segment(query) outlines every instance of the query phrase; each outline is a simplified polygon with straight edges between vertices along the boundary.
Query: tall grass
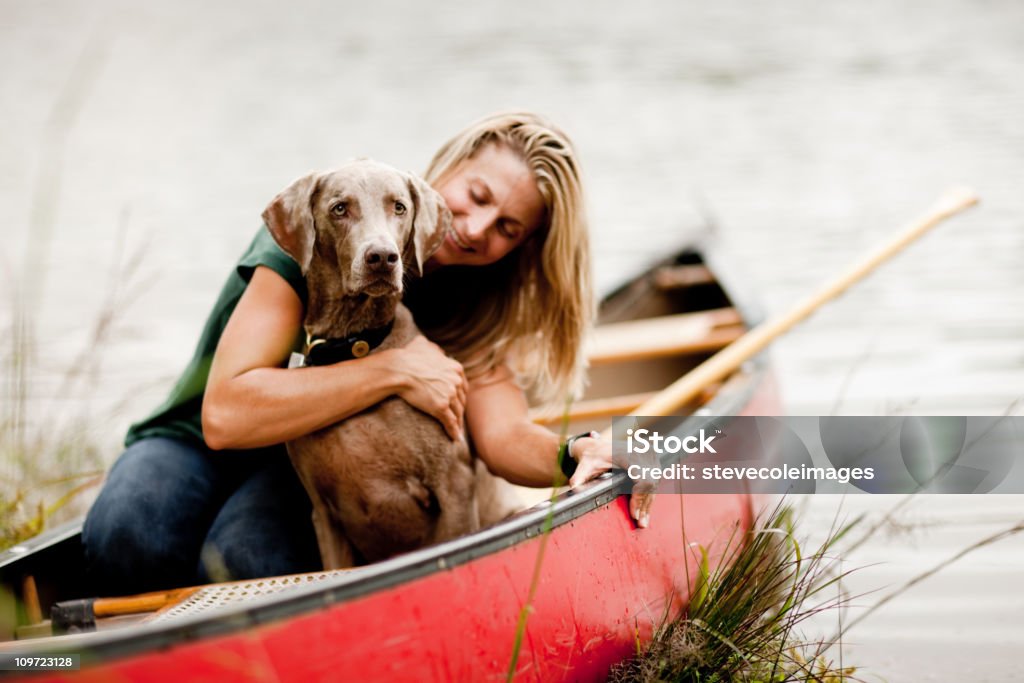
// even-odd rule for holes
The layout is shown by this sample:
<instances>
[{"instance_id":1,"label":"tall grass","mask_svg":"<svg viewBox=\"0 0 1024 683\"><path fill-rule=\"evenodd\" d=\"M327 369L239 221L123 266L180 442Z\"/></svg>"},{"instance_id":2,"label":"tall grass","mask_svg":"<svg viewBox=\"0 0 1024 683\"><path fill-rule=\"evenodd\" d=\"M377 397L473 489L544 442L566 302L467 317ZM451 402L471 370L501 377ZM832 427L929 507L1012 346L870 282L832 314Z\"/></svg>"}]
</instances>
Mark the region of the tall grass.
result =
<instances>
[{"instance_id":1,"label":"tall grass","mask_svg":"<svg viewBox=\"0 0 1024 683\"><path fill-rule=\"evenodd\" d=\"M751 531L731 537L721 562L712 570L704 547L693 547L699 575L690 580L692 590L687 612L676 618L666 618L656 629L649 647L613 669L610 680L622 683L665 681L705 682L746 681L761 683L780 683L784 681L813 681L823 683L846 680L855 672L826 658L833 642L824 640L808 641L799 633L802 623L823 611L842 609L848 598L841 589L841 580L850 572L842 572L833 548L859 521L833 528L824 543L808 553L795 534L792 507L781 504L758 520Z\"/></svg>"},{"instance_id":2,"label":"tall grass","mask_svg":"<svg viewBox=\"0 0 1024 683\"><path fill-rule=\"evenodd\" d=\"M533 602L541 580L546 548L553 527L554 511L554 504L561 486L568 484L562 481L560 475L563 457L570 457L559 451L557 466L558 470L552 483L547 512L542 530L537 557L535 561L527 596L518 616L512 651L506 674L506 681L510 683L516 676L518 662L529 618L533 612ZM563 444L567 438L573 397L567 395L560 425L559 440Z\"/></svg>"},{"instance_id":3,"label":"tall grass","mask_svg":"<svg viewBox=\"0 0 1024 683\"><path fill-rule=\"evenodd\" d=\"M35 333L39 299L25 294L31 283L24 278L14 286L3 358L3 408L0 423L0 551L40 532L50 523L83 512L83 494L100 483L106 465L111 415L93 409L92 395L102 376L104 357L122 315L145 288L138 278L144 250L141 246L127 256L123 247L127 215L122 213L121 227L103 301L80 350L64 368L42 360L52 350L41 348ZM33 273L33 268L25 268L22 273Z\"/></svg>"},{"instance_id":4,"label":"tall grass","mask_svg":"<svg viewBox=\"0 0 1024 683\"><path fill-rule=\"evenodd\" d=\"M104 65L107 41L101 30L91 33L56 96L44 123L29 208L26 249L17 274L14 263L4 261L3 275L10 297L6 303L9 311L0 359L2 363L3 400L0 417L0 550L41 531L49 519L77 498L78 494L98 481L103 461L91 435L96 417L73 409L70 414L61 407L89 393L84 380L93 379L99 356L121 302L109 297L94 327L90 343L67 369L56 391L39 392L40 348L36 335L37 314L45 298L48 253L56 227L69 138Z\"/></svg>"}]
</instances>

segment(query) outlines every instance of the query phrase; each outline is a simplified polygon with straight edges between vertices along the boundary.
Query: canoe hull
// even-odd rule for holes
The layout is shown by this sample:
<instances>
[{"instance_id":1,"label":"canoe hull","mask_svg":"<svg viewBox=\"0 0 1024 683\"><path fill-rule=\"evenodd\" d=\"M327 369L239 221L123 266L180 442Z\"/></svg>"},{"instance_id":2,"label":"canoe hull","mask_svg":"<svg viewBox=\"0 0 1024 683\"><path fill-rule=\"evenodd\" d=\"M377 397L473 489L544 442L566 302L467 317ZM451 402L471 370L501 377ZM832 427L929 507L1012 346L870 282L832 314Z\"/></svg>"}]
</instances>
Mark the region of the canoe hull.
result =
<instances>
[{"instance_id":1,"label":"canoe hull","mask_svg":"<svg viewBox=\"0 0 1024 683\"><path fill-rule=\"evenodd\" d=\"M435 680L477 680L503 677L510 667L520 613L525 603L544 540L540 536L465 564L353 600L341 602L312 613L261 625L239 633L182 643L163 650L108 661L97 667L32 680L262 680L287 681L367 680L382 681ZM687 576L696 576L694 552L684 553L689 538L710 545L712 556L720 552L736 527L749 527L751 507L746 496L707 495L703 496L660 496L655 503L652 528L640 531L629 521L626 497L621 497L584 516L554 529L547 538L540 574L516 666L516 680L603 680L613 664L635 653L637 641L646 641L657 622L667 613L678 614L688 593Z\"/></svg>"}]
</instances>

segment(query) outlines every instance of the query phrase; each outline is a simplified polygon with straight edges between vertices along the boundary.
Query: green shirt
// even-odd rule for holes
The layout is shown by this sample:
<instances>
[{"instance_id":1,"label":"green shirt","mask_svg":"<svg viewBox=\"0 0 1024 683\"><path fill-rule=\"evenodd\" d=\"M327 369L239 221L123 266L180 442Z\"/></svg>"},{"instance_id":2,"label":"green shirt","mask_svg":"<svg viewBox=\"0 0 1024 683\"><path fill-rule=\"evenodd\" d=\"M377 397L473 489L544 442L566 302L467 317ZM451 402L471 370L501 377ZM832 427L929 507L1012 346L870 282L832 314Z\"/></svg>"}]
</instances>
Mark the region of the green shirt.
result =
<instances>
[{"instance_id":1,"label":"green shirt","mask_svg":"<svg viewBox=\"0 0 1024 683\"><path fill-rule=\"evenodd\" d=\"M257 266L266 266L280 275L291 285L302 301L306 302L306 285L299 265L275 243L266 226L262 226L224 285L204 327L193 357L165 401L147 418L131 426L125 440L126 447L142 439L152 437L170 437L205 447L201 421L201 406L213 356L226 324L247 286Z\"/></svg>"}]
</instances>

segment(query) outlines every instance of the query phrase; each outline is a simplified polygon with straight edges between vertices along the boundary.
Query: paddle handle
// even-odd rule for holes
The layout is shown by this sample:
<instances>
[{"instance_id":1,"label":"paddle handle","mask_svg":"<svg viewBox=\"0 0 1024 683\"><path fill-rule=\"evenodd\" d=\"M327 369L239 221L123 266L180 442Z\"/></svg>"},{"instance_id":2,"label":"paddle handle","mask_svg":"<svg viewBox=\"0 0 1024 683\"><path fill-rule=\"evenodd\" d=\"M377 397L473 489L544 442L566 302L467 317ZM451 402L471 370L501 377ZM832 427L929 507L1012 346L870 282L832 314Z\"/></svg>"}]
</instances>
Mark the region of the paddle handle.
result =
<instances>
[{"instance_id":1,"label":"paddle handle","mask_svg":"<svg viewBox=\"0 0 1024 683\"><path fill-rule=\"evenodd\" d=\"M973 190L966 188L956 188L945 193L930 211L904 228L893 238L848 268L839 276L785 313L771 318L753 329L702 363L668 387L638 407L630 414L640 416L654 416L671 414L694 399L709 385L723 379L761 351L771 342L805 319L823 305L837 297L876 268L944 220L978 203L979 198Z\"/></svg>"},{"instance_id":2,"label":"paddle handle","mask_svg":"<svg viewBox=\"0 0 1024 683\"><path fill-rule=\"evenodd\" d=\"M199 590L199 586L165 591L160 591L130 596L110 598L96 598L93 603L93 615L98 618L153 612L186 599Z\"/></svg>"}]
</instances>

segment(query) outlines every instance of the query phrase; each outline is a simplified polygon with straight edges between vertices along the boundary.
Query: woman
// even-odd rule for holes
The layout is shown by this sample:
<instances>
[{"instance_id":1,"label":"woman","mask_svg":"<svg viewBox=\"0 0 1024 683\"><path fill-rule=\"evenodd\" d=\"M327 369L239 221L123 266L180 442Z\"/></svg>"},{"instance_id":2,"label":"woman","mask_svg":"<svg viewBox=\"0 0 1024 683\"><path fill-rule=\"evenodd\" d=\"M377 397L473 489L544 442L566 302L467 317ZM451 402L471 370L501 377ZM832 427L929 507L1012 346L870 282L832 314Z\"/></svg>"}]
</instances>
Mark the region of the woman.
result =
<instances>
[{"instance_id":1,"label":"woman","mask_svg":"<svg viewBox=\"0 0 1024 683\"><path fill-rule=\"evenodd\" d=\"M454 439L464 418L476 450L492 472L516 484L546 487L572 473L569 484L577 486L611 467L611 446L584 434L563 445L555 434L529 421L524 390L543 400L564 400L580 383L580 346L592 316L588 242L579 170L570 141L536 114L511 113L492 116L473 124L441 148L424 176L453 211L453 229L405 298L422 330L440 346L420 336L407 346L332 365L291 372L282 368L302 331L305 290L299 267L261 230L224 288L204 330L193 361L164 405L150 418L133 426L83 529L87 568L99 592L124 593L226 578L244 578L316 570L319 560L309 519L310 505L280 444L340 420L395 394L440 421ZM633 499L630 514L646 527L649 497Z\"/></svg>"}]
</instances>

